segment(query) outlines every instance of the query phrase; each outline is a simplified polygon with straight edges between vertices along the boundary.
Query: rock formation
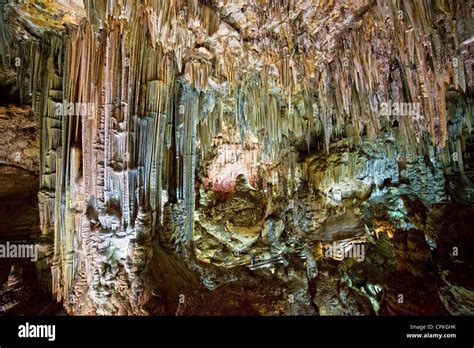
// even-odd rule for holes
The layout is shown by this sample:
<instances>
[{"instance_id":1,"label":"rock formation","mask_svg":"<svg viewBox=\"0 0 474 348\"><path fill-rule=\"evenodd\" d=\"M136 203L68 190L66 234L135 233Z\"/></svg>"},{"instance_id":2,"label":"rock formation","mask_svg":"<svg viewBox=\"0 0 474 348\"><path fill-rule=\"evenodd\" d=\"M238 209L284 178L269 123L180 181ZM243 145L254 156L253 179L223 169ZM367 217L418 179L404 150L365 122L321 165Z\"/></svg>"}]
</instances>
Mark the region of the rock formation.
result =
<instances>
[{"instance_id":1,"label":"rock formation","mask_svg":"<svg viewBox=\"0 0 474 348\"><path fill-rule=\"evenodd\" d=\"M427 0L417 1L241 0L12 0L0 5L0 87L3 91L0 101L0 216L4 216L0 240L25 240L39 245L39 257L27 278L16 260L0 266L0 302L6 312L22 313L24 303L34 303L41 313L58 309L27 293L38 288L72 315L248 315L359 315L474 314L473 260L474 152L472 129L474 110L474 6L467 1Z\"/></svg>"}]
</instances>

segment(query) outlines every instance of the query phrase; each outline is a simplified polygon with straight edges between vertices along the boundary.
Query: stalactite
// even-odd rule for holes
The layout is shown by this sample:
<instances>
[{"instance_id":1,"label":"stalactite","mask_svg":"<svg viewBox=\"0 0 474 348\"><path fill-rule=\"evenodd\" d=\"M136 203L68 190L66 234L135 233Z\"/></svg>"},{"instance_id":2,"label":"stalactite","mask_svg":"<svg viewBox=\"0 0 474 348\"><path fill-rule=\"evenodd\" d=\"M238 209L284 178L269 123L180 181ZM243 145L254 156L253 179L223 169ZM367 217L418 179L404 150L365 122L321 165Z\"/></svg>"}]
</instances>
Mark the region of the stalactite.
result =
<instances>
[{"instance_id":1,"label":"stalactite","mask_svg":"<svg viewBox=\"0 0 474 348\"><path fill-rule=\"evenodd\" d=\"M195 189L195 177L196 155L196 130L200 100L198 92L186 86L183 92L182 101L184 109L184 113L181 137L181 152L183 157L182 164L182 193L184 208L185 220L182 241L188 243L192 242L194 221Z\"/></svg>"}]
</instances>

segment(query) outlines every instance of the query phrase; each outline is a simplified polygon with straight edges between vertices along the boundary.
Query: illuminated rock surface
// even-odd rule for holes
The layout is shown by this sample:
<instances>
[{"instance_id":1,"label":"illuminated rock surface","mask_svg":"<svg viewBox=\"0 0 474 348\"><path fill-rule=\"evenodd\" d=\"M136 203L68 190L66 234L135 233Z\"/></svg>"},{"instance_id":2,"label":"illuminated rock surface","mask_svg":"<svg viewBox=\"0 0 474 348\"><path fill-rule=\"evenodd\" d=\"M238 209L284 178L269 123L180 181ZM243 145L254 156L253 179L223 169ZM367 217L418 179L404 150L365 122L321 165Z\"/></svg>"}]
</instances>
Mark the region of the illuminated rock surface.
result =
<instances>
[{"instance_id":1,"label":"illuminated rock surface","mask_svg":"<svg viewBox=\"0 0 474 348\"><path fill-rule=\"evenodd\" d=\"M13 1L1 6L0 29L0 130L0 215L2 219L1 241L22 239L40 245L37 264L9 260L0 266L0 307L9 312L58 313L59 302L70 315L355 315L474 314L474 222L474 147L472 134L474 77L474 8L467 1L245 1L155 0ZM52 305L44 298L52 294ZM36 288L42 296L32 296Z\"/></svg>"}]
</instances>

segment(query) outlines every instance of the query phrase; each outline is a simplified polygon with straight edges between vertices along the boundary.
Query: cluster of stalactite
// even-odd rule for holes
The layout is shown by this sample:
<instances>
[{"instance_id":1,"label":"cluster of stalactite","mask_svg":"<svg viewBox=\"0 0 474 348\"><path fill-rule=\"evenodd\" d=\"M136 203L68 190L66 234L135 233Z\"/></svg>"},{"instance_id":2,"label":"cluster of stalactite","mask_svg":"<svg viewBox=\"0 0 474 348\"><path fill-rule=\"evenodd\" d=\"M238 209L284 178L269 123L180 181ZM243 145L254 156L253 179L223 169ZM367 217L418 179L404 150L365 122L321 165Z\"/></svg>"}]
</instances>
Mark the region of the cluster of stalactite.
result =
<instances>
[{"instance_id":1,"label":"cluster of stalactite","mask_svg":"<svg viewBox=\"0 0 474 348\"><path fill-rule=\"evenodd\" d=\"M403 2L391 1L370 2L357 8L326 1L318 1L307 6L294 1L252 3L239 11L247 28L240 28L234 12L228 8L232 3L217 4L211 1L205 4L195 1L146 2L134 4L110 1L106 2L89 2L88 12L99 27L107 25L105 18L116 18L131 24L139 17L145 25L146 36L151 44L161 46L174 62L177 72L184 75L192 87L218 95L219 100L232 100L235 116L235 126L239 128L242 139L251 131L266 145L265 152L278 157L277 149L288 146L282 138L299 139L306 133L309 143L312 131L322 136L327 147L331 139L347 132L374 137L390 126L392 119L380 115L380 103L420 103L420 117L404 117L397 120L404 142L416 146L429 133L431 142L441 148L445 146L447 125L445 95L448 88L458 89L464 93L473 86L472 75L472 47L469 35L470 6L466 3L442 1ZM319 21L321 16L329 16L337 23L326 26ZM240 39L240 44L233 44L235 35ZM218 48L208 47L217 40ZM213 111L212 99L208 111Z\"/></svg>"},{"instance_id":2,"label":"cluster of stalactite","mask_svg":"<svg viewBox=\"0 0 474 348\"><path fill-rule=\"evenodd\" d=\"M238 138L237 145L253 154L246 159L250 167L267 163L255 184L262 188L271 182L280 195L291 195L296 189L298 176L296 151L327 148L332 141L346 136L357 142L363 137L374 138L383 132L393 133L404 146L427 152L434 149L447 162L454 150L462 158L463 136L471 132L473 78L472 65L474 57L472 39L467 35L471 9L465 1L369 1L365 4L353 5L322 1L256 1L234 9L230 1L162 0L86 0L85 5L87 16L77 23L69 23L65 29L46 32L40 38L20 45L22 63L19 76L30 83L21 90L32 95L33 108L41 120L40 215L43 234L54 236L53 288L59 299L66 298L80 273L96 274L109 259L125 267L135 257L146 259L150 254L146 250L138 257L134 249L163 228L165 203L181 203L184 216L180 239L183 243L192 242L197 172L216 156L219 136L231 131ZM387 103L420 103L421 116L395 118L380 114L380 104ZM10 38L0 16L0 35ZM451 89L458 97L450 104L447 96ZM112 236L105 247L103 234ZM107 255L97 261L96 253ZM91 281L100 288L99 279ZM463 24L467 32L459 32Z\"/></svg>"},{"instance_id":3,"label":"cluster of stalactite","mask_svg":"<svg viewBox=\"0 0 474 348\"><path fill-rule=\"evenodd\" d=\"M152 236L162 223L163 190L166 186L171 202L182 198L186 203L186 234L182 240L189 241L191 237L194 194L195 141L197 113L199 106L198 92L187 88L182 88L176 83L170 61L160 48L146 45L146 33L138 21L131 30L144 37L129 42L132 47L128 47L120 32L120 21L113 22L109 31L103 31L98 37L87 22L71 28L65 37L53 37L46 44L41 43L33 49L33 59L40 56L33 82L40 84L32 89L40 92L35 109L42 114L42 151L40 203L44 233L54 233L55 261L53 268L53 288L59 291L58 298L66 297L79 268L85 267L93 274L100 267L94 259L101 251L99 234L109 231L124 235L117 238L128 238L130 247L139 235L138 220ZM72 116L57 113L57 103L87 105ZM184 110L182 114L174 112L177 103L182 103ZM131 255L119 258L119 263L124 261ZM149 214L151 219L140 217ZM162 178L169 178L164 184Z\"/></svg>"}]
</instances>

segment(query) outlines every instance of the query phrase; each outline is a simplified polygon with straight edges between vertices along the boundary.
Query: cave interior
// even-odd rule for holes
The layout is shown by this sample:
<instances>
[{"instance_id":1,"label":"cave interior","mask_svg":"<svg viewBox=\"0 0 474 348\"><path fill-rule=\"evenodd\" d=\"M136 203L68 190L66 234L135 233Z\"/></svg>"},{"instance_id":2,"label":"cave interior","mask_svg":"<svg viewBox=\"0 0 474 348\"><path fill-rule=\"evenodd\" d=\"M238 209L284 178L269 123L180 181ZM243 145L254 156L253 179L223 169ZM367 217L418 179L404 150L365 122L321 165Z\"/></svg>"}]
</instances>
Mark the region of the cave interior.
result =
<instances>
[{"instance_id":1,"label":"cave interior","mask_svg":"<svg viewBox=\"0 0 474 348\"><path fill-rule=\"evenodd\" d=\"M291 315L332 316L474 315L474 132L474 2L456 0L2 0L0 10L0 315ZM35 259L11 253L22 245L34 245Z\"/></svg>"}]
</instances>

